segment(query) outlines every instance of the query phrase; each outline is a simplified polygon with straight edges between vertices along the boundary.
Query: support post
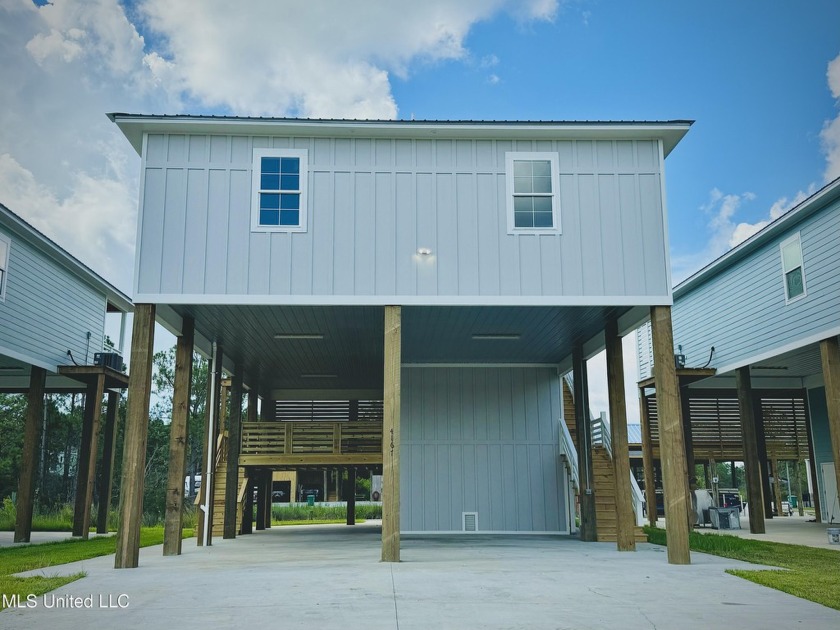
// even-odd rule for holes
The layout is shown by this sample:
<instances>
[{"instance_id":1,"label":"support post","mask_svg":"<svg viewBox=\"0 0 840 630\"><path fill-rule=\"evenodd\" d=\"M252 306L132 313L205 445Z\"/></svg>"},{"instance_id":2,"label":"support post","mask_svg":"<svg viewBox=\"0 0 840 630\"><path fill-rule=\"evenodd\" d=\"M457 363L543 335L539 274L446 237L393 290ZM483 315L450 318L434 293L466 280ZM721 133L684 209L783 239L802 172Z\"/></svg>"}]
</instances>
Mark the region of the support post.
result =
<instances>
[{"instance_id":1,"label":"support post","mask_svg":"<svg viewBox=\"0 0 840 630\"><path fill-rule=\"evenodd\" d=\"M248 393L247 406L247 422L258 422L257 394L256 390L252 388Z\"/></svg>"},{"instance_id":2,"label":"support post","mask_svg":"<svg viewBox=\"0 0 840 630\"><path fill-rule=\"evenodd\" d=\"M213 358L211 356L207 377L205 411L202 446L201 466L200 470L201 480L197 498L197 519L196 532L197 546L204 546L204 531L205 515L204 508L206 487L208 483L207 468L208 456L209 436L212 432L212 426L214 415L212 409L214 400L213 396L214 382Z\"/></svg>"},{"instance_id":3,"label":"support post","mask_svg":"<svg viewBox=\"0 0 840 630\"><path fill-rule=\"evenodd\" d=\"M108 516L110 508L113 485L113 475L116 446L118 410L120 396L119 392L109 391L108 398L105 424L103 436L103 449L99 490L98 491L99 499L97 519L97 534L105 534L108 530Z\"/></svg>"},{"instance_id":4,"label":"support post","mask_svg":"<svg viewBox=\"0 0 840 630\"><path fill-rule=\"evenodd\" d=\"M656 525L657 517L655 478L654 464L649 412L647 399L644 392L644 388L639 388L640 418L642 438L643 469L644 473L646 510L648 523L652 528Z\"/></svg>"},{"instance_id":5,"label":"support post","mask_svg":"<svg viewBox=\"0 0 840 630\"><path fill-rule=\"evenodd\" d=\"M836 487L840 493L840 346L837 336L820 341L820 347L827 408L828 422L831 441L831 447L836 479Z\"/></svg>"},{"instance_id":6,"label":"support post","mask_svg":"<svg viewBox=\"0 0 840 630\"><path fill-rule=\"evenodd\" d=\"M809 473L808 484L809 495L815 511L815 519L817 523L822 523L821 512L821 503L819 493L814 485L817 479L817 475L814 445L809 408L810 406L810 399L805 406L806 424L806 432L808 444L808 461L806 465L808 469L805 473Z\"/></svg>"},{"instance_id":7,"label":"support post","mask_svg":"<svg viewBox=\"0 0 840 630\"><path fill-rule=\"evenodd\" d=\"M680 395L675 366L671 310L670 306L652 306L651 316L654 356L654 367L660 443L660 458L662 469L667 535L667 548L668 562L672 564L690 564L689 537L689 517L691 502L688 495L688 474L685 456L681 415Z\"/></svg>"},{"instance_id":8,"label":"support post","mask_svg":"<svg viewBox=\"0 0 840 630\"><path fill-rule=\"evenodd\" d=\"M260 531L265 529L266 495L267 484L266 481L266 471L262 470L258 470L255 474L257 482L256 522L256 529Z\"/></svg>"},{"instance_id":9,"label":"support post","mask_svg":"<svg viewBox=\"0 0 840 630\"><path fill-rule=\"evenodd\" d=\"M761 534L765 533L763 490L761 480L761 466L758 451L756 428L756 420L751 384L750 367L746 366L736 370L736 385L738 397L742 433L744 437L744 459L746 483L748 498L750 529L752 534Z\"/></svg>"},{"instance_id":10,"label":"support post","mask_svg":"<svg viewBox=\"0 0 840 630\"><path fill-rule=\"evenodd\" d=\"M693 436L690 413L690 405L689 390L686 385L685 387L680 387L680 397L683 438L685 446L685 453L688 476L689 491L691 492L697 487L696 472L696 467L693 444Z\"/></svg>"},{"instance_id":11,"label":"support post","mask_svg":"<svg viewBox=\"0 0 840 630\"><path fill-rule=\"evenodd\" d=\"M765 430L761 397L753 392L753 402L754 416L756 424L756 435L758 456L760 465L763 503L765 519L772 519L774 516L774 511L772 506L773 500L773 493L770 481L771 474L770 465L767 454Z\"/></svg>"},{"instance_id":12,"label":"support post","mask_svg":"<svg viewBox=\"0 0 840 630\"><path fill-rule=\"evenodd\" d=\"M265 505L265 514L264 529L270 529L271 527L273 496L272 497L273 490L273 470L270 470L265 471L266 482ZM292 493L295 491L292 488Z\"/></svg>"},{"instance_id":13,"label":"support post","mask_svg":"<svg viewBox=\"0 0 840 630\"><path fill-rule=\"evenodd\" d=\"M383 502L382 545L381 560L385 562L400 562L400 416L401 384L401 306L385 306L384 317L384 371L383 394Z\"/></svg>"},{"instance_id":14,"label":"support post","mask_svg":"<svg viewBox=\"0 0 840 630\"><path fill-rule=\"evenodd\" d=\"M583 357L581 345L574 345L573 350L573 376L575 416L578 457L579 477L581 485L579 500L581 514L580 519L580 540L587 542L597 542L597 532L594 472L593 467L592 450L591 420L588 402L588 388L586 363Z\"/></svg>"},{"instance_id":15,"label":"support post","mask_svg":"<svg viewBox=\"0 0 840 630\"><path fill-rule=\"evenodd\" d=\"M223 539L235 539L237 532L237 505L239 477L239 457L241 437L242 403L243 378L241 365L236 365L234 374L231 381L230 395L231 407L229 416L228 445L226 468L226 476Z\"/></svg>"},{"instance_id":16,"label":"support post","mask_svg":"<svg viewBox=\"0 0 840 630\"><path fill-rule=\"evenodd\" d=\"M244 535L253 533L254 507L254 495L255 485L254 481L255 473L253 469L246 469L245 473L246 481L246 489L245 502L240 533Z\"/></svg>"},{"instance_id":17,"label":"support post","mask_svg":"<svg viewBox=\"0 0 840 630\"><path fill-rule=\"evenodd\" d=\"M14 543L30 542L35 489L36 473L41 426L43 420L46 370L40 367L31 367L24 431L23 449L21 455L21 465L16 506L16 519L14 535Z\"/></svg>"},{"instance_id":18,"label":"support post","mask_svg":"<svg viewBox=\"0 0 840 630\"><path fill-rule=\"evenodd\" d=\"M782 508L782 501L781 486L777 459L774 456L770 461L770 473L773 480L772 483L775 508L775 514L780 517L786 516Z\"/></svg>"},{"instance_id":19,"label":"support post","mask_svg":"<svg viewBox=\"0 0 840 630\"><path fill-rule=\"evenodd\" d=\"M134 311L127 409L123 454L119 512L120 524L116 538L115 568L133 568L138 566L140 534L145 475L145 462L151 387L155 316L155 304L137 304Z\"/></svg>"},{"instance_id":20,"label":"support post","mask_svg":"<svg viewBox=\"0 0 840 630\"><path fill-rule=\"evenodd\" d=\"M355 498L356 476L356 469L351 467L348 471L348 479L346 485L346 513L346 525L355 525Z\"/></svg>"},{"instance_id":21,"label":"support post","mask_svg":"<svg viewBox=\"0 0 840 630\"><path fill-rule=\"evenodd\" d=\"M188 442L189 413L191 392L194 334L194 319L184 317L181 334L177 340L176 350L169 452L169 463L165 505L165 517L163 551L163 556L180 555L182 547L182 525L184 492L186 472L186 449Z\"/></svg>"},{"instance_id":22,"label":"support post","mask_svg":"<svg viewBox=\"0 0 840 630\"><path fill-rule=\"evenodd\" d=\"M94 487L96 483L96 463L98 452L98 439L105 379L104 374L99 374L95 383L88 385L86 392L82 437L79 455L79 462L77 474L77 487L74 516L73 535L85 539L89 538L90 516Z\"/></svg>"},{"instance_id":23,"label":"support post","mask_svg":"<svg viewBox=\"0 0 840 630\"><path fill-rule=\"evenodd\" d=\"M208 376L208 392L206 420L206 425L204 429L204 441L202 467L202 479L199 516L198 523L200 534L197 542L198 546L212 546L213 528L215 464L217 440L221 425L220 418L221 383L223 356L223 350L220 344L215 343L212 360Z\"/></svg>"},{"instance_id":24,"label":"support post","mask_svg":"<svg viewBox=\"0 0 840 630\"><path fill-rule=\"evenodd\" d=\"M627 426L622 339L618 333L617 321L613 319L608 322L605 331L607 372L612 451L615 482L616 542L618 551L635 551L635 531L636 521L631 498L630 468Z\"/></svg>"}]
</instances>

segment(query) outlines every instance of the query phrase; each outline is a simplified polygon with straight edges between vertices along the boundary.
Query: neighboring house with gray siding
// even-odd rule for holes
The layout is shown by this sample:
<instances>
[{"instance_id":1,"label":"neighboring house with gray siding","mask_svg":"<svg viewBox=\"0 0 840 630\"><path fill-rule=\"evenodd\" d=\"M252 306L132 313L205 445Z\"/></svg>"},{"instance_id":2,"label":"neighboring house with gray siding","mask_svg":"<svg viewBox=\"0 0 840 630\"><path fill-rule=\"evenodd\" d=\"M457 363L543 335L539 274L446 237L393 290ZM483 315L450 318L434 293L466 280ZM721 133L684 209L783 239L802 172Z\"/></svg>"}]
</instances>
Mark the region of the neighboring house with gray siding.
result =
<instances>
[{"instance_id":1,"label":"neighboring house with gray siding","mask_svg":"<svg viewBox=\"0 0 840 630\"><path fill-rule=\"evenodd\" d=\"M572 368L572 348L580 345L586 358L601 350L606 322L615 318L624 334L649 317L651 306L671 304L663 161L688 130L690 122L497 122L345 121L111 114L142 159L134 303L155 305L157 321L179 335L186 319L194 320L197 346L220 359L266 402L280 399L381 400L383 396L383 314L387 307L401 307L401 436L383 438L400 441L402 531L571 532L574 526L568 477L558 454L562 413L561 375Z\"/></svg>"},{"instance_id":2,"label":"neighboring house with gray siding","mask_svg":"<svg viewBox=\"0 0 840 630\"><path fill-rule=\"evenodd\" d=\"M840 465L840 434L836 435L833 449L830 433L840 431L837 418L830 419L826 399L826 381L821 360L821 341L836 342L840 331L840 180L835 180L732 250L674 288L674 343L681 345L689 366L704 365L711 355L710 367L717 369L717 376L694 384L692 388L734 388L734 371L749 366L753 388L764 390L782 389L801 392L807 396L815 476L825 519L840 520L840 501L837 497L837 469Z\"/></svg>"},{"instance_id":3,"label":"neighboring house with gray siding","mask_svg":"<svg viewBox=\"0 0 840 630\"><path fill-rule=\"evenodd\" d=\"M29 367L36 366L47 370L47 390L79 389L80 383L57 374L59 365L72 365L68 350L76 362L83 365L92 365L95 353L103 351L106 312L126 313L131 311L131 303L128 297L0 203L0 389L8 391L25 391L29 385Z\"/></svg>"}]
</instances>

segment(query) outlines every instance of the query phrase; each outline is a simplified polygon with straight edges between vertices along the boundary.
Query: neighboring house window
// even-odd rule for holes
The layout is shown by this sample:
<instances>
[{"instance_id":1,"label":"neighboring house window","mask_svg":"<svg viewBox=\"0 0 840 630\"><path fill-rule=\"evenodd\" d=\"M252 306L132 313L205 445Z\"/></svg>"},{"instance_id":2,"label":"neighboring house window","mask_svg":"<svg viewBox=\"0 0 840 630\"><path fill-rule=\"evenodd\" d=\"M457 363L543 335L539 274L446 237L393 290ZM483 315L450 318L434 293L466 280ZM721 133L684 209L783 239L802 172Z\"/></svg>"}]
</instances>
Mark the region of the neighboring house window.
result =
<instances>
[{"instance_id":1,"label":"neighboring house window","mask_svg":"<svg viewBox=\"0 0 840 630\"><path fill-rule=\"evenodd\" d=\"M301 232L306 230L306 194L308 162L308 150L288 149L255 149L253 155L252 190L252 231L265 231Z\"/></svg>"},{"instance_id":2,"label":"neighboring house window","mask_svg":"<svg viewBox=\"0 0 840 630\"><path fill-rule=\"evenodd\" d=\"M560 233L559 180L558 154L549 152L511 152L506 154L507 214L508 233Z\"/></svg>"},{"instance_id":3,"label":"neighboring house window","mask_svg":"<svg viewBox=\"0 0 840 630\"><path fill-rule=\"evenodd\" d=\"M787 302L806 296L806 289L800 235L798 233L784 241L780 244L785 293Z\"/></svg>"},{"instance_id":4,"label":"neighboring house window","mask_svg":"<svg viewBox=\"0 0 840 630\"><path fill-rule=\"evenodd\" d=\"M7 274L9 258L9 254L11 242L7 237L0 235L0 300L5 300Z\"/></svg>"}]
</instances>

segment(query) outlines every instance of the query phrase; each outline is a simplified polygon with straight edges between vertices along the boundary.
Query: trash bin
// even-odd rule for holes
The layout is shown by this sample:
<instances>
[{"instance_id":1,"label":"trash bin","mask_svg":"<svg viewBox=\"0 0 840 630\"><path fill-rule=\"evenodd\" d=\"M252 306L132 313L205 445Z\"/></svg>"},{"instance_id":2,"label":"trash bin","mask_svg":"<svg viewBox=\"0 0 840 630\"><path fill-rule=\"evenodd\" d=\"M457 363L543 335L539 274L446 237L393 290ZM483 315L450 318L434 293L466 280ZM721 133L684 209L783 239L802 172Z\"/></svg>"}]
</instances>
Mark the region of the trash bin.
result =
<instances>
[{"instance_id":1,"label":"trash bin","mask_svg":"<svg viewBox=\"0 0 840 630\"><path fill-rule=\"evenodd\" d=\"M789 495L791 496L788 496L788 502L790 506L791 509L796 509L798 506L798 501L797 496L793 495Z\"/></svg>"},{"instance_id":2,"label":"trash bin","mask_svg":"<svg viewBox=\"0 0 840 630\"><path fill-rule=\"evenodd\" d=\"M314 495L310 494L308 495L307 496L307 506L312 507L314 507L315 499Z\"/></svg>"},{"instance_id":3,"label":"trash bin","mask_svg":"<svg viewBox=\"0 0 840 630\"><path fill-rule=\"evenodd\" d=\"M840 528L827 528L826 533L827 531L828 540L829 544L835 544L840 545Z\"/></svg>"}]
</instances>

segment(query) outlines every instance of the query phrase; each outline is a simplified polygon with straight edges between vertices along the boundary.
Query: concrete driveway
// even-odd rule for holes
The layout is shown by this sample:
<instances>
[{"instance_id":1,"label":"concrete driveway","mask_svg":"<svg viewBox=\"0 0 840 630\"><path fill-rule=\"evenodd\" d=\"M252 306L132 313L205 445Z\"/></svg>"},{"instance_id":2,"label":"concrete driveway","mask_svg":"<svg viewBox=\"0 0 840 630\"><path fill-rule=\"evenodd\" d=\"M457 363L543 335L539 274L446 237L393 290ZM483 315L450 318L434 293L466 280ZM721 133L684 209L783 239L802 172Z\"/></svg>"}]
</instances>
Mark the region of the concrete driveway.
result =
<instances>
[{"instance_id":1,"label":"concrete driveway","mask_svg":"<svg viewBox=\"0 0 840 630\"><path fill-rule=\"evenodd\" d=\"M280 527L229 541L217 540L211 548L197 548L192 540L185 541L183 556L163 558L160 546L141 550L140 569L113 570L113 555L31 573L53 575L85 570L88 576L57 591L54 602L41 596L33 609L8 609L0 614L0 628L54 629L96 627L184 629L246 628L365 628L458 628L602 628L613 630L640 628L676 629L734 627L741 629L777 627L840 628L840 612L726 575L725 569L752 565L695 553L689 566L668 566L663 548L641 543L636 553L618 553L612 543L582 543L572 538L545 536L436 536L403 538L402 564L380 563L379 528L373 523L350 528L343 526ZM47 608L65 596L90 598L93 608Z\"/></svg>"}]
</instances>

